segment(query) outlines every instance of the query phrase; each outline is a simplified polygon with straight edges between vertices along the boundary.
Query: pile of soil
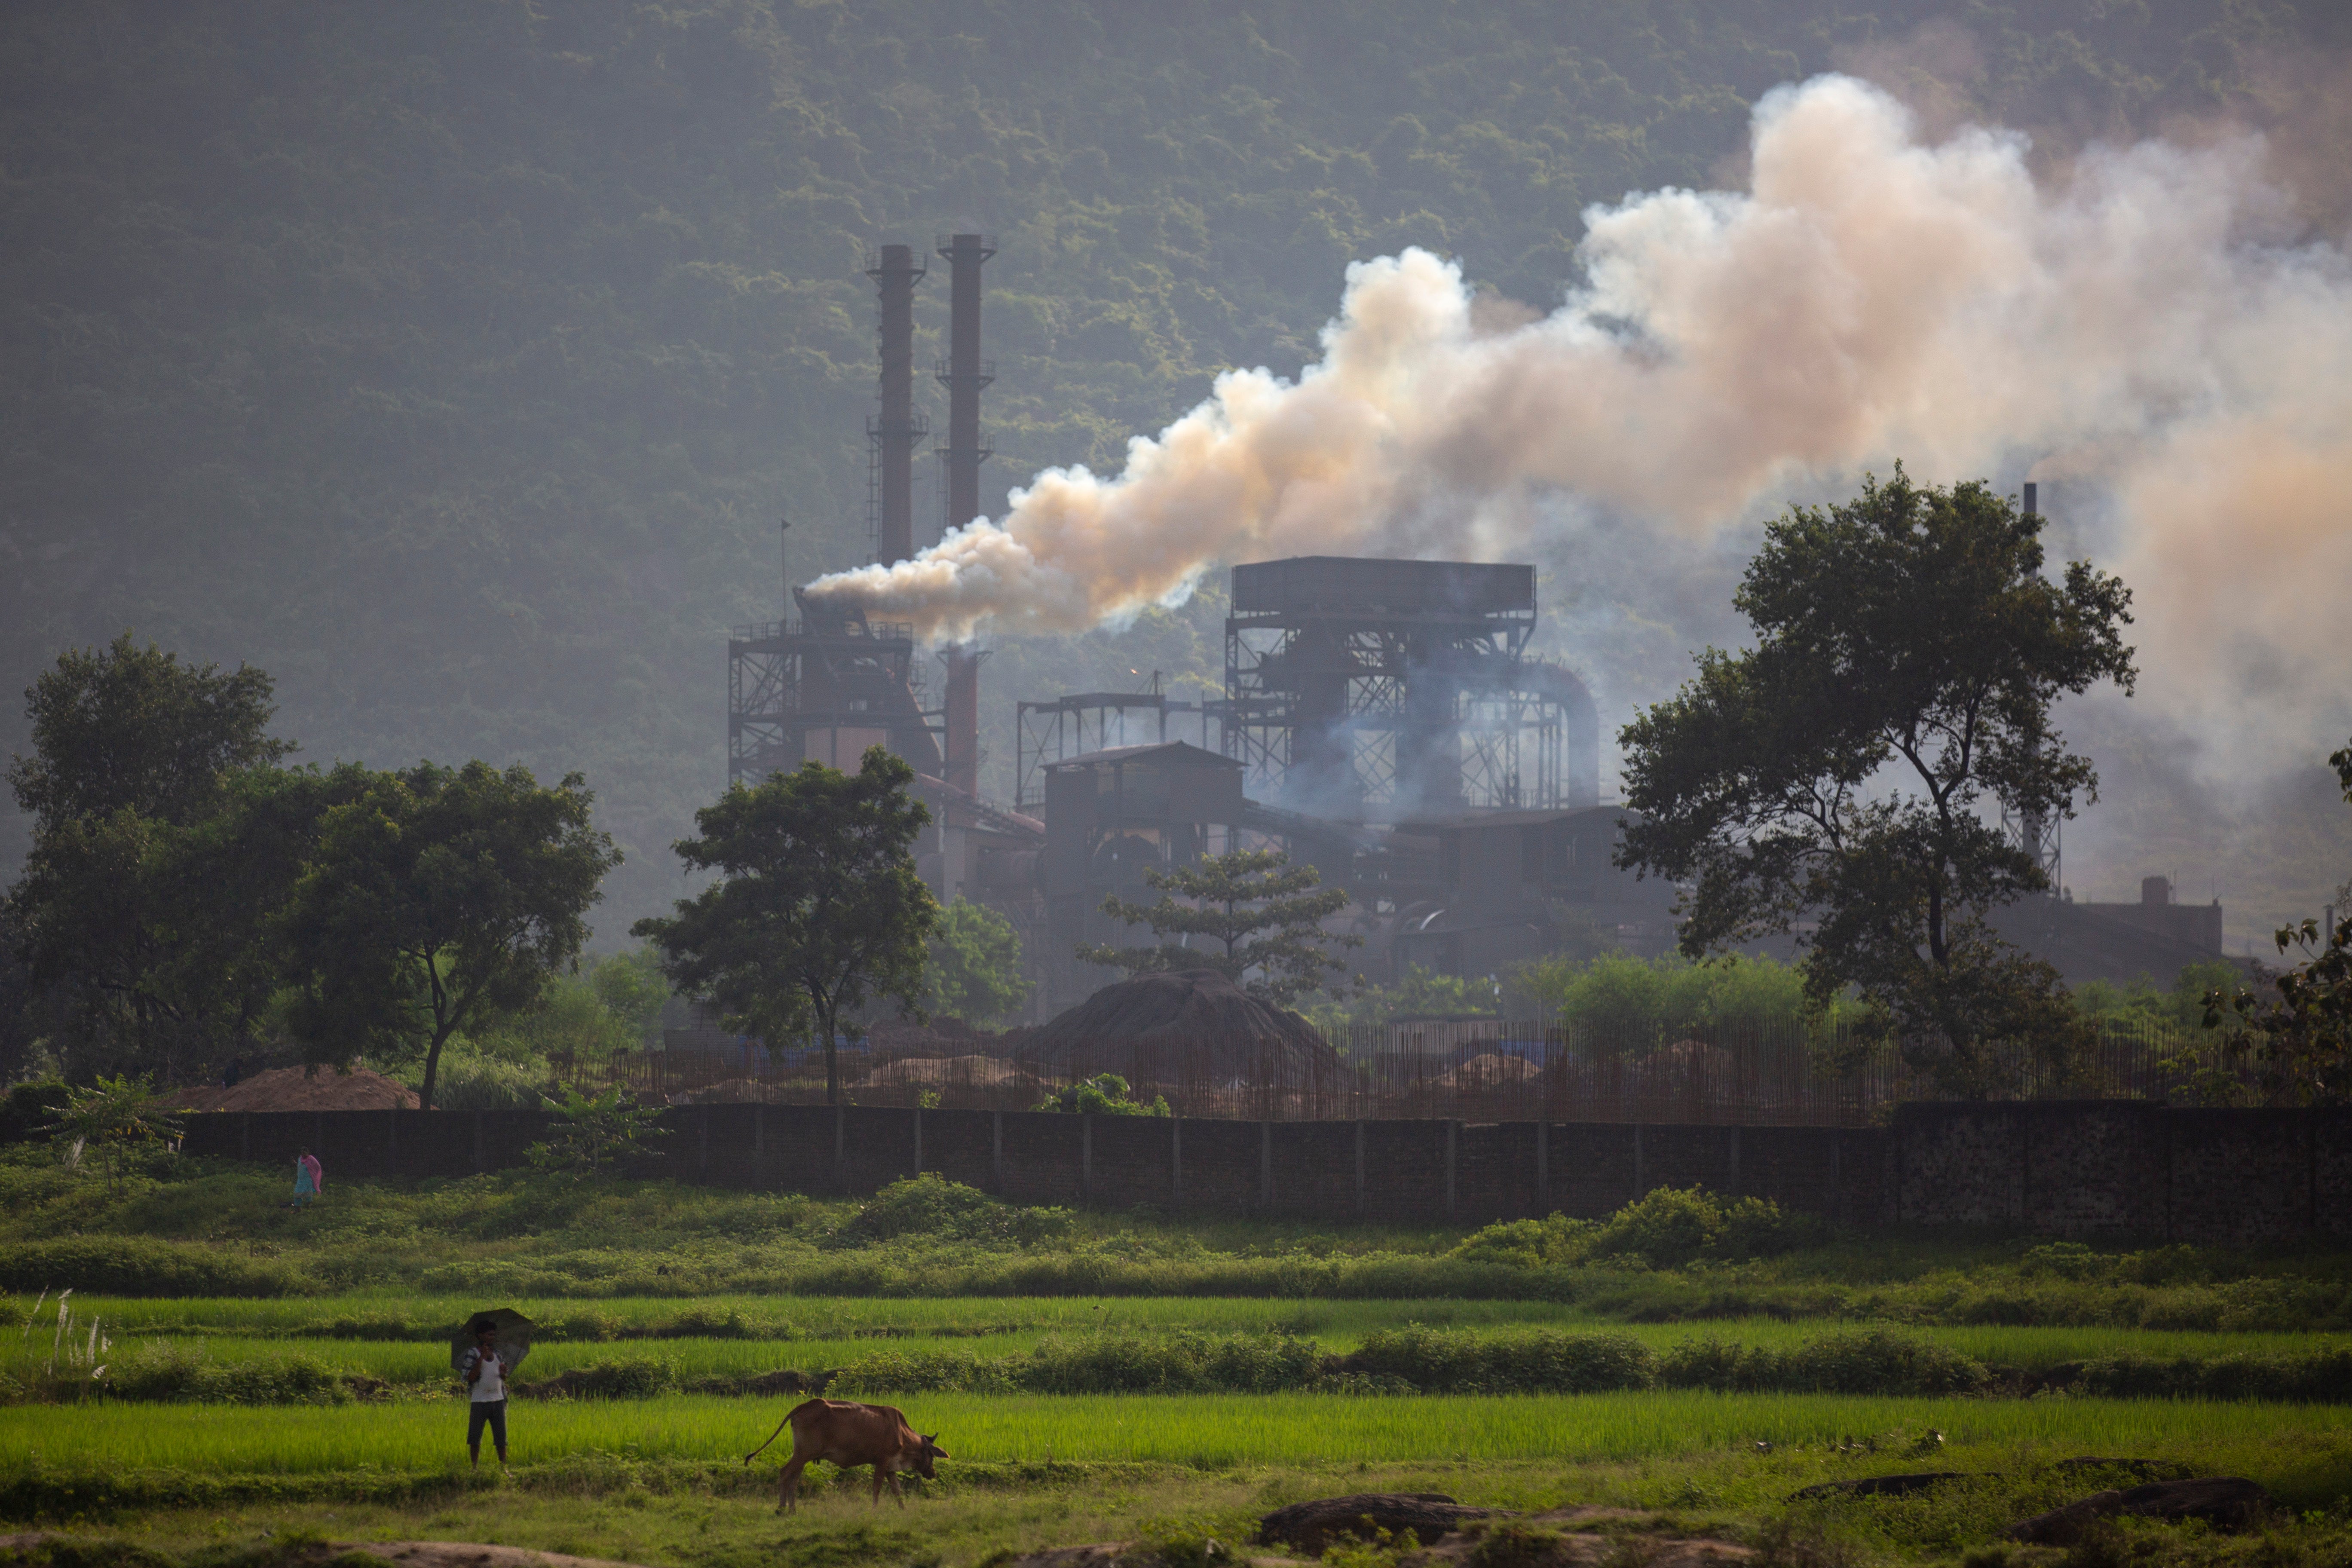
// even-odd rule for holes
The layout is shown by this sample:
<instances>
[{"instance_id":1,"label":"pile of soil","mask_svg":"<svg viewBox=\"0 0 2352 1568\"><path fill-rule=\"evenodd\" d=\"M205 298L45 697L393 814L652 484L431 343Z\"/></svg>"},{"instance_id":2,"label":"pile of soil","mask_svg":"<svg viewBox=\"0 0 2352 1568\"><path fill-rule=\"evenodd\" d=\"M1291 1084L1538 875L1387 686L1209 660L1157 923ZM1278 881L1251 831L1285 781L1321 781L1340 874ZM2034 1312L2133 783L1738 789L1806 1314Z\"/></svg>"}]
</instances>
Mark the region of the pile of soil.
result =
<instances>
[{"instance_id":1,"label":"pile of soil","mask_svg":"<svg viewBox=\"0 0 2352 1568\"><path fill-rule=\"evenodd\" d=\"M1439 1078L1438 1082L1445 1088L1473 1091L1520 1087L1539 1079L1542 1072L1538 1064L1521 1056L1483 1052L1467 1059Z\"/></svg>"},{"instance_id":2,"label":"pile of soil","mask_svg":"<svg viewBox=\"0 0 2352 1568\"><path fill-rule=\"evenodd\" d=\"M951 1057L902 1058L884 1063L868 1074L864 1082L878 1086L911 1084L931 1087L966 1087L996 1088L1030 1078L1013 1063L998 1057L974 1054Z\"/></svg>"},{"instance_id":3,"label":"pile of soil","mask_svg":"<svg viewBox=\"0 0 2352 1568\"><path fill-rule=\"evenodd\" d=\"M909 1058L944 1058L981 1054L998 1043L999 1037L954 1016L940 1016L923 1023L896 1017L877 1019L866 1027L866 1042L875 1059L888 1060Z\"/></svg>"},{"instance_id":4,"label":"pile of soil","mask_svg":"<svg viewBox=\"0 0 2352 1568\"><path fill-rule=\"evenodd\" d=\"M225 1089L215 1085L182 1089L167 1098L166 1103L178 1109L205 1111L362 1110L418 1108L418 1093L373 1071L361 1068L345 1073L328 1067L293 1067L260 1071L240 1080L234 1088Z\"/></svg>"},{"instance_id":5,"label":"pile of soil","mask_svg":"<svg viewBox=\"0 0 2352 1568\"><path fill-rule=\"evenodd\" d=\"M1139 975L1105 987L1080 1004L1019 1038L1018 1054L1022 1064L1052 1072L1116 1072L1137 1083L1301 1083L1339 1074L1339 1056L1305 1018L1252 997L1219 972L1196 970Z\"/></svg>"}]
</instances>

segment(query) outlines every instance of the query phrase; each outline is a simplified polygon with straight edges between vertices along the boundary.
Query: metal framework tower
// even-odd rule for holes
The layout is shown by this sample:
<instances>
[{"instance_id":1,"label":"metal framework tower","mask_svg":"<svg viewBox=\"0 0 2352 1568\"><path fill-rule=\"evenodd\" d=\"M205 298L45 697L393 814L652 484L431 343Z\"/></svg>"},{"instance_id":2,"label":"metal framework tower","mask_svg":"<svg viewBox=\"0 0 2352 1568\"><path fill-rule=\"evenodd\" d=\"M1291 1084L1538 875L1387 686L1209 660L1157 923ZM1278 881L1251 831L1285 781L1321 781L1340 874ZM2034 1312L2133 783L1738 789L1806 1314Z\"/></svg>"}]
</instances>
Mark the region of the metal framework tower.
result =
<instances>
[{"instance_id":1,"label":"metal framework tower","mask_svg":"<svg viewBox=\"0 0 2352 1568\"><path fill-rule=\"evenodd\" d=\"M881 743L924 773L938 773L939 734L929 716L923 712L922 675L910 625L866 622L860 617L807 614L799 618L736 627L729 642L729 781L754 784L772 771L794 769L810 758L855 773L866 747Z\"/></svg>"},{"instance_id":2,"label":"metal framework tower","mask_svg":"<svg viewBox=\"0 0 2352 1568\"><path fill-rule=\"evenodd\" d=\"M1226 691L1219 709L1225 753L1242 762L1252 796L1318 816L1360 820L1512 807L1552 807L1597 802L1597 719L1580 682L1569 671L1526 657L1538 614L1532 566L1302 557L1234 568L1232 615L1226 622Z\"/></svg>"}]
</instances>

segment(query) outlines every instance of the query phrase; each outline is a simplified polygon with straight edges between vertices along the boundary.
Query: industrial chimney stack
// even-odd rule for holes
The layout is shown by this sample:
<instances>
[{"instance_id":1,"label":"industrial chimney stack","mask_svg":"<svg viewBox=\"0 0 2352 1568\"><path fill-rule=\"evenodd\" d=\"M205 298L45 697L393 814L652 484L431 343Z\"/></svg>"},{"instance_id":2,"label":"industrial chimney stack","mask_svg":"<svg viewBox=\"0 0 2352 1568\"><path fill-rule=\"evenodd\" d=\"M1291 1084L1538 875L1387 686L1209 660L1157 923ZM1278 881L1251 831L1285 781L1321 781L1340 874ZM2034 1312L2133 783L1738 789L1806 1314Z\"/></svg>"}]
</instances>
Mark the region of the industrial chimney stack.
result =
<instances>
[{"instance_id":1,"label":"industrial chimney stack","mask_svg":"<svg viewBox=\"0 0 2352 1568\"><path fill-rule=\"evenodd\" d=\"M946 528L967 525L980 514L979 468L991 453L981 445L980 393L992 379L992 365L981 357L981 268L996 252L993 239L979 234L958 234L938 239L938 254L950 263L950 359L937 373L950 393L949 441L940 453L945 468ZM978 677L981 651L968 645L950 648L946 655L944 780L950 784L975 795L978 790Z\"/></svg>"},{"instance_id":2,"label":"industrial chimney stack","mask_svg":"<svg viewBox=\"0 0 2352 1568\"><path fill-rule=\"evenodd\" d=\"M914 285L927 274L908 245L883 246L866 271L877 285L880 373L879 414L867 421L871 455L869 504L873 510L877 558L887 566L910 558L914 552L912 531L912 457L916 447L928 433L928 424L912 410L913 345L912 302Z\"/></svg>"}]
</instances>

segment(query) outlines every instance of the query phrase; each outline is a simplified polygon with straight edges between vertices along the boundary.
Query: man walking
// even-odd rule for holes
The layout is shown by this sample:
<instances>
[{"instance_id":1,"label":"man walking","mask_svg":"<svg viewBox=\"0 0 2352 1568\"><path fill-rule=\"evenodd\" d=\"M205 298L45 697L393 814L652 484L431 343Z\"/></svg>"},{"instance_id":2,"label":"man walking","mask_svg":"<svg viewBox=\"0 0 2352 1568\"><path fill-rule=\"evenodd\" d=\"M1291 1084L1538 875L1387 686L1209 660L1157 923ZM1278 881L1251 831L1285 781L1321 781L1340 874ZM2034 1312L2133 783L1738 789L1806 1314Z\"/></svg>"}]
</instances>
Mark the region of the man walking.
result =
<instances>
[{"instance_id":1,"label":"man walking","mask_svg":"<svg viewBox=\"0 0 2352 1568\"><path fill-rule=\"evenodd\" d=\"M487 1423L492 1434L499 1461L503 1468L508 1458L506 1366L496 1347L497 1325L486 1321L478 1327L476 1346L467 1353L460 1369L469 1394L467 1445L470 1463L478 1468L482 1430Z\"/></svg>"}]
</instances>

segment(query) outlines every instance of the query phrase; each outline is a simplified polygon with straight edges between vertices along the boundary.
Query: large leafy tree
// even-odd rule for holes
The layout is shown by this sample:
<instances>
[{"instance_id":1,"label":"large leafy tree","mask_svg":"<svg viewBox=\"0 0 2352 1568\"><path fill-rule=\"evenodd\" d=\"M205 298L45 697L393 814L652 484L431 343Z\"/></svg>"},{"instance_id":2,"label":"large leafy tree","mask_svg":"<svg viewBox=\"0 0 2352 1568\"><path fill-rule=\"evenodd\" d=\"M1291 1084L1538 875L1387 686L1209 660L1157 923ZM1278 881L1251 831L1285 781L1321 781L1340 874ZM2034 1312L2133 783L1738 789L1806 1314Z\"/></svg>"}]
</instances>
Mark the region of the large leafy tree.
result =
<instances>
[{"instance_id":1,"label":"large leafy tree","mask_svg":"<svg viewBox=\"0 0 2352 1568\"><path fill-rule=\"evenodd\" d=\"M1002 1020L1022 1005L1031 987L1023 972L1023 952L1018 933L1009 920L996 910L960 897L943 908L931 944L926 1005L935 1013L984 1024Z\"/></svg>"},{"instance_id":2,"label":"large leafy tree","mask_svg":"<svg viewBox=\"0 0 2352 1568\"><path fill-rule=\"evenodd\" d=\"M8 770L13 793L35 822L35 843L8 901L7 918L29 994L49 994L67 1021L75 1065L156 1071L170 1079L242 1049L277 982L266 922L289 889L331 780L275 766L293 747L269 735L271 681L261 670L195 666L124 636L104 649L68 651L26 693L35 750Z\"/></svg>"},{"instance_id":3,"label":"large leafy tree","mask_svg":"<svg viewBox=\"0 0 2352 1568\"><path fill-rule=\"evenodd\" d=\"M461 1028L534 1005L557 970L576 962L602 878L621 860L609 837L591 826L592 795L577 773L548 788L520 765L499 770L478 761L456 770L430 763L365 777L363 788L325 812L317 845L278 924L299 985L290 1020L315 1057L344 1060L360 1052L425 1058L420 1104L431 1109L442 1048Z\"/></svg>"},{"instance_id":4,"label":"large leafy tree","mask_svg":"<svg viewBox=\"0 0 2352 1568\"><path fill-rule=\"evenodd\" d=\"M908 763L878 746L867 750L855 776L810 760L795 772L773 773L755 787L738 785L696 815L699 835L674 846L690 868L719 873L719 879L693 899L677 901L675 917L641 920L632 930L661 948L666 972L683 993L713 1000L736 1025L774 1044L815 1028L825 1056L828 1100L837 1102L840 1089L836 1039L848 1019L873 999L891 999L911 1013L921 997L929 942L940 909L915 869L914 848L930 814L908 793L915 773Z\"/></svg>"},{"instance_id":5,"label":"large leafy tree","mask_svg":"<svg viewBox=\"0 0 2352 1568\"><path fill-rule=\"evenodd\" d=\"M1873 1005L1873 1016L1952 1091L1979 1095L1994 1088L2000 1058L2020 1047L2053 1063L2070 1059L2081 1027L2050 966L2000 942L1986 924L1986 910L2048 886L2034 859L1988 820L1989 807L2046 820L2071 816L2077 797L2095 798L2096 777L2088 759L2068 752L2050 723L2053 700L2105 680L2132 685L2127 588L2084 562L2047 575L2040 520L1976 481L1945 489L1915 485L1898 466L1890 482L1869 479L1853 501L1827 508L1792 508L1769 530L1734 601L1756 630L1752 649L1702 654L1696 678L1622 731L1629 819L1619 863L1687 884L1680 945L1692 957L1778 933L1797 932L1810 998L1819 1006L1853 985Z\"/></svg>"},{"instance_id":6,"label":"large leafy tree","mask_svg":"<svg viewBox=\"0 0 2352 1568\"><path fill-rule=\"evenodd\" d=\"M1160 941L1150 946L1079 945L1079 958L1136 973L1184 969L1215 969L1262 999L1287 1007L1301 994L1324 987L1328 975L1345 972L1345 963L1329 952L1361 945L1361 937L1328 935L1320 922L1348 906L1345 889L1318 888L1319 873L1310 865L1293 866L1281 851L1256 848L1205 857L1191 866L1145 871L1143 880L1161 897L1148 906L1112 895L1101 907L1124 923L1146 925Z\"/></svg>"}]
</instances>

